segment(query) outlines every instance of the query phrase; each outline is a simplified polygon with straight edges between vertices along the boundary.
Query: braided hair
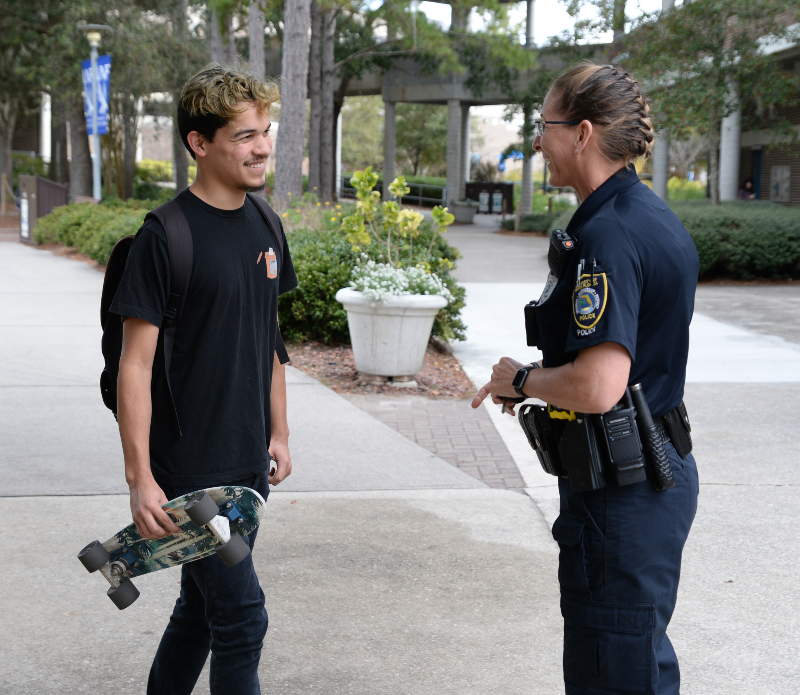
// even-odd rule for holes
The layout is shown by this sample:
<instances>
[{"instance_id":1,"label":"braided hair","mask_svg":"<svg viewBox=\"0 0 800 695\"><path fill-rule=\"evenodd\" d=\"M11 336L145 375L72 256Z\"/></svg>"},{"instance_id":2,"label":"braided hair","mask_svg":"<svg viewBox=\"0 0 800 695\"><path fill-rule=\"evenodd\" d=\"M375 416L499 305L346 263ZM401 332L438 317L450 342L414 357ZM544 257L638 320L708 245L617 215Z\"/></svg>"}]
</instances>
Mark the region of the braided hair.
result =
<instances>
[{"instance_id":1,"label":"braided hair","mask_svg":"<svg viewBox=\"0 0 800 695\"><path fill-rule=\"evenodd\" d=\"M600 150L611 161L629 164L635 160L649 155L655 135L650 115L650 108L638 82L625 70L612 65L597 65L590 61L582 61L557 78L550 87L565 121L576 121L588 120L600 129Z\"/></svg>"}]
</instances>

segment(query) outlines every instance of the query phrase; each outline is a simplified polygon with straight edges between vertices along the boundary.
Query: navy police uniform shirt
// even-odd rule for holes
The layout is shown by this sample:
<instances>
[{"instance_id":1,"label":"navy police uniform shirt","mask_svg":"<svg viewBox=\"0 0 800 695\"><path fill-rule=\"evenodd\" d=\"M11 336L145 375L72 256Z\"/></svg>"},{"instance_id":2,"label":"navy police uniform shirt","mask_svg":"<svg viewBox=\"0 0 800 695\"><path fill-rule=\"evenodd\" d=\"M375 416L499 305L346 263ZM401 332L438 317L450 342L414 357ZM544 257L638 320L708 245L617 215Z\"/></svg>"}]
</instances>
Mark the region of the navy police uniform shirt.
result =
<instances>
[{"instance_id":1,"label":"navy police uniform shirt","mask_svg":"<svg viewBox=\"0 0 800 695\"><path fill-rule=\"evenodd\" d=\"M576 243L564 274L549 296L541 302L536 314L540 330L544 367L557 367L575 360L579 351L606 342L616 342L627 350L632 360L629 383L641 383L653 416L661 416L676 407L683 398L689 343L689 330L699 269L699 258L691 237L672 211L641 181L632 166L612 175L579 206L566 230Z\"/></svg>"}]
</instances>

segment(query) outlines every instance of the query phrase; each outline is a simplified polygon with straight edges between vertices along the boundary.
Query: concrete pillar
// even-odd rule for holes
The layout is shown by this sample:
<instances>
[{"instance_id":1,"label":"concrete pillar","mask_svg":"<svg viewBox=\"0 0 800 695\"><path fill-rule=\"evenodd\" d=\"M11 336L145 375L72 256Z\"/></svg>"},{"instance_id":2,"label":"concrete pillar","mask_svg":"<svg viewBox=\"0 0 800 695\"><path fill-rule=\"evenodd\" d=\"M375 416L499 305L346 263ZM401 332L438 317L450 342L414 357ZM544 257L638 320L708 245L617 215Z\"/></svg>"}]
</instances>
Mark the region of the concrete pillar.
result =
<instances>
[{"instance_id":1,"label":"concrete pillar","mask_svg":"<svg viewBox=\"0 0 800 695\"><path fill-rule=\"evenodd\" d=\"M342 110L340 110L337 118L336 129L335 169L335 179L334 183L335 187L335 198L341 198L342 178Z\"/></svg>"},{"instance_id":2,"label":"concrete pillar","mask_svg":"<svg viewBox=\"0 0 800 695\"><path fill-rule=\"evenodd\" d=\"M392 197L388 190L389 184L394 180L395 176L396 144L396 104L393 102L384 101L384 157L383 176L384 180L383 193L383 200L391 200Z\"/></svg>"},{"instance_id":3,"label":"concrete pillar","mask_svg":"<svg viewBox=\"0 0 800 695\"><path fill-rule=\"evenodd\" d=\"M532 140L527 136L523 136L523 160L522 169L521 192L519 207L520 214L524 215L532 213L533 199L533 161ZM524 132L530 133L530 126L533 116L532 110L528 109L523 111L523 116L525 123Z\"/></svg>"},{"instance_id":4,"label":"concrete pillar","mask_svg":"<svg viewBox=\"0 0 800 695\"><path fill-rule=\"evenodd\" d=\"M535 0L527 0L526 29L526 39L525 46L531 49L535 47L534 34L534 16Z\"/></svg>"},{"instance_id":5,"label":"concrete pillar","mask_svg":"<svg viewBox=\"0 0 800 695\"><path fill-rule=\"evenodd\" d=\"M52 123L51 100L49 93L41 93L40 121L39 156L46 162L50 162L51 158L51 127Z\"/></svg>"},{"instance_id":6,"label":"concrete pillar","mask_svg":"<svg viewBox=\"0 0 800 695\"><path fill-rule=\"evenodd\" d=\"M720 177L719 181L720 201L726 201L738 199L741 144L741 109L738 109L722 120L719 165Z\"/></svg>"},{"instance_id":7,"label":"concrete pillar","mask_svg":"<svg viewBox=\"0 0 800 695\"><path fill-rule=\"evenodd\" d=\"M667 128L657 131L653 149L653 190L660 199L666 201L668 197L669 157L670 133Z\"/></svg>"},{"instance_id":8,"label":"concrete pillar","mask_svg":"<svg viewBox=\"0 0 800 695\"><path fill-rule=\"evenodd\" d=\"M461 104L461 175L459 183L459 198L465 198L465 187L470 177L470 106L467 104Z\"/></svg>"},{"instance_id":9,"label":"concrete pillar","mask_svg":"<svg viewBox=\"0 0 800 695\"><path fill-rule=\"evenodd\" d=\"M461 105L459 99L448 99L448 125L447 136L446 177L447 201L449 206L451 201L459 198L459 188L463 175L461 165L462 150L461 145Z\"/></svg>"}]
</instances>

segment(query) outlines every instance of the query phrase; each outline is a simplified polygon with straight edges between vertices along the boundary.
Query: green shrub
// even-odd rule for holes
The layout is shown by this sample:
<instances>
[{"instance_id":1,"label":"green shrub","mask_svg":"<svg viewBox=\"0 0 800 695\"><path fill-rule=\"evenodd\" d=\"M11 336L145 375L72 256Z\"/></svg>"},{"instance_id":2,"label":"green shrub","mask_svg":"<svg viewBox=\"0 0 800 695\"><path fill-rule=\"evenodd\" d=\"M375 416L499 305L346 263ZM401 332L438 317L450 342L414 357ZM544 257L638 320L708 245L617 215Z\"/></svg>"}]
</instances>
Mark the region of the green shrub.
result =
<instances>
[{"instance_id":1,"label":"green shrub","mask_svg":"<svg viewBox=\"0 0 800 695\"><path fill-rule=\"evenodd\" d=\"M554 216L549 227L549 231L556 229L560 229L565 230L573 216L577 208L573 207L569 207L569 208Z\"/></svg>"},{"instance_id":2,"label":"green shrub","mask_svg":"<svg viewBox=\"0 0 800 695\"><path fill-rule=\"evenodd\" d=\"M700 277L727 277L735 279L770 278L778 279L800 277L800 209L783 207L768 202L750 201L729 202L715 206L703 201L670 202L670 207L690 233L697 249L700 261ZM561 214L552 221L550 229L565 229L575 210L571 210Z\"/></svg>"},{"instance_id":3,"label":"green shrub","mask_svg":"<svg viewBox=\"0 0 800 695\"><path fill-rule=\"evenodd\" d=\"M173 188L164 187L151 182L140 182L136 181L133 186L133 198L137 200L152 201L157 204L161 204L170 200L175 196L176 192Z\"/></svg>"},{"instance_id":4,"label":"green shrub","mask_svg":"<svg viewBox=\"0 0 800 695\"><path fill-rule=\"evenodd\" d=\"M707 184L699 181L690 181L673 177L668 180L668 199L671 201L705 200L707 196Z\"/></svg>"},{"instance_id":5,"label":"green shrub","mask_svg":"<svg viewBox=\"0 0 800 695\"><path fill-rule=\"evenodd\" d=\"M135 234L141 225L147 212L155 206L153 201L144 201L132 200L124 202L112 199L99 205L84 203L66 205L55 208L50 214L37 220L34 232L34 239L39 243L58 242L66 246L76 249L100 263L106 263L113 247L122 237Z\"/></svg>"},{"instance_id":6,"label":"green shrub","mask_svg":"<svg viewBox=\"0 0 800 695\"><path fill-rule=\"evenodd\" d=\"M299 287L279 298L279 311L282 336L289 341L314 340L325 343L350 343L346 312L342 305L335 301L335 293L348 285L357 257L344 234L337 230L298 229L287 234L293 262L299 281ZM465 304L465 291L449 273L460 254L440 236L436 241L430 261L431 269L440 276L454 297L450 304L438 313L431 334L444 340L465 340L465 327L459 313ZM420 255L427 250L434 232L429 222L422 222L420 234L415 243L415 261L418 247ZM381 261L376 243L362 249L374 260Z\"/></svg>"},{"instance_id":7,"label":"green shrub","mask_svg":"<svg viewBox=\"0 0 800 695\"><path fill-rule=\"evenodd\" d=\"M49 170L49 166L40 156L31 157L30 155L22 153L12 153L12 179L10 183L14 190L19 186L19 175L39 175L47 178Z\"/></svg>"},{"instance_id":8,"label":"green shrub","mask_svg":"<svg viewBox=\"0 0 800 695\"><path fill-rule=\"evenodd\" d=\"M704 202L675 203L670 206L692 236L700 257L700 275L730 277L737 279L798 277L800 273L800 209L783 207L768 202L748 201L737 201L714 206Z\"/></svg>"},{"instance_id":9,"label":"green shrub","mask_svg":"<svg viewBox=\"0 0 800 695\"><path fill-rule=\"evenodd\" d=\"M144 183L169 182L173 180L172 160L161 160L143 159L135 164L134 175L135 180ZM193 181L196 176L196 161L189 161L188 166L189 182Z\"/></svg>"},{"instance_id":10,"label":"green shrub","mask_svg":"<svg viewBox=\"0 0 800 695\"><path fill-rule=\"evenodd\" d=\"M551 224L558 215L544 213L536 213L528 215L521 215L519 231L538 233L548 233L551 229ZM513 230L515 225L515 218L512 216L501 223L501 229Z\"/></svg>"}]
</instances>

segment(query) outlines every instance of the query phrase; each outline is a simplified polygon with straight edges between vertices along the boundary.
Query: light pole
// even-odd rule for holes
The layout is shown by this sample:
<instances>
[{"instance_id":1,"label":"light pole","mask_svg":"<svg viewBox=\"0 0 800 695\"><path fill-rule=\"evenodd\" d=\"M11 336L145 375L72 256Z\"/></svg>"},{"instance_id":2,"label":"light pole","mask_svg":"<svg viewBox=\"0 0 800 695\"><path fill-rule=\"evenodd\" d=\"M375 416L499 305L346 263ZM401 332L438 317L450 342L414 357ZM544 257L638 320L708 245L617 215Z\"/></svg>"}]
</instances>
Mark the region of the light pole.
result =
<instances>
[{"instance_id":1,"label":"light pole","mask_svg":"<svg viewBox=\"0 0 800 695\"><path fill-rule=\"evenodd\" d=\"M101 41L100 30L111 28L105 25L85 24L78 27L88 31L87 38L91 49L92 93L92 107L91 111L92 121L94 158L93 163L93 198L101 200L101 159L99 129L99 106L98 102L99 86L98 71L97 67L98 51Z\"/></svg>"}]
</instances>

